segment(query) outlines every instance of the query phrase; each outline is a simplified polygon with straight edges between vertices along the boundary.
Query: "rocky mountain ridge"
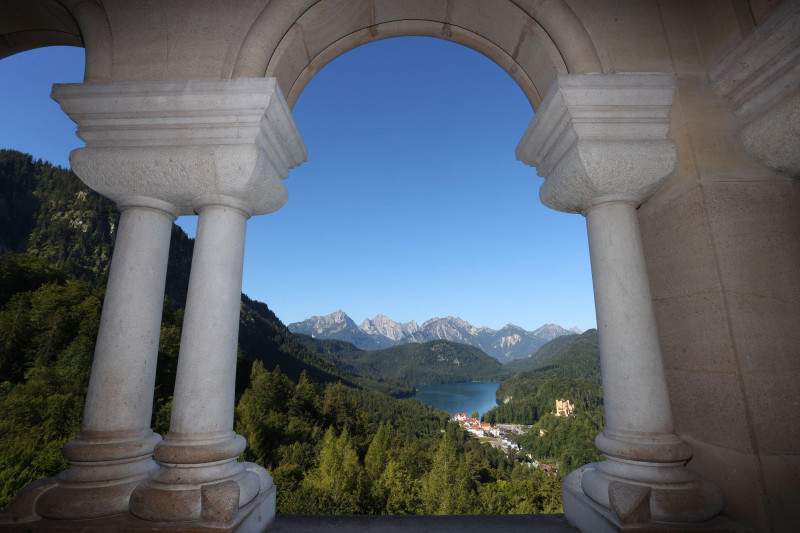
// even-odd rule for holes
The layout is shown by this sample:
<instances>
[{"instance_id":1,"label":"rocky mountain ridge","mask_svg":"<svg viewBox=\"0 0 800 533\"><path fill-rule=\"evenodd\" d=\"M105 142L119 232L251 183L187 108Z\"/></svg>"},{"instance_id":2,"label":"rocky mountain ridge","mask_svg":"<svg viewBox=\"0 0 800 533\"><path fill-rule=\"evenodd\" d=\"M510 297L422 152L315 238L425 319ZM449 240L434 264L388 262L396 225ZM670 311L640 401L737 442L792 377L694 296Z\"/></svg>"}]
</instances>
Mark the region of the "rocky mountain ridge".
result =
<instances>
[{"instance_id":1,"label":"rocky mountain ridge","mask_svg":"<svg viewBox=\"0 0 800 533\"><path fill-rule=\"evenodd\" d=\"M416 332L420 329L418 323L414 320L407 323L399 323L382 314L378 314L373 320L365 319L357 328L368 334L377 335L382 335L394 341L399 341L403 338Z\"/></svg>"},{"instance_id":2,"label":"rocky mountain ridge","mask_svg":"<svg viewBox=\"0 0 800 533\"><path fill-rule=\"evenodd\" d=\"M364 350L374 350L407 343L423 343L435 340L446 340L475 346L501 362L528 357L537 351L543 345L557 337L573 333L582 333L578 328L566 329L555 324L546 324L532 332L510 323L499 330L483 327L478 328L458 317L432 318L424 322L421 326L414 320L406 323L397 322L382 314L377 315L373 320L366 319L358 326L344 311L339 310L326 316L314 316L301 322L297 322L287 325L291 332L305 334L318 339L333 339L347 341Z\"/></svg>"}]
</instances>

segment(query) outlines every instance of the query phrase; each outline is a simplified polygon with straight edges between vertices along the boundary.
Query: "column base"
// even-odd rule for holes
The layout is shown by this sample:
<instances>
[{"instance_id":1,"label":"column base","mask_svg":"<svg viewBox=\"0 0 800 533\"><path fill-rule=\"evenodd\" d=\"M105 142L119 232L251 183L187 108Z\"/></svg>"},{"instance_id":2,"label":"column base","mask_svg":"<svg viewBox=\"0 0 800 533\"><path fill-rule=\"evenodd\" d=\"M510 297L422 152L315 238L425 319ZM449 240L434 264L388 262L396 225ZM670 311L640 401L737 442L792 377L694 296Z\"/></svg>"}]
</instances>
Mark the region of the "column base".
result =
<instances>
[{"instance_id":1,"label":"column base","mask_svg":"<svg viewBox=\"0 0 800 533\"><path fill-rule=\"evenodd\" d=\"M245 507L260 494L274 489L273 479L265 469L253 463L239 463L235 457L224 461L187 465L163 464L161 469L150 478L139 485L133 492L130 499L130 513L149 522L174 522L197 521L209 527L226 527L235 522L240 509Z\"/></svg>"},{"instance_id":2,"label":"column base","mask_svg":"<svg viewBox=\"0 0 800 533\"><path fill-rule=\"evenodd\" d=\"M222 533L253 533L266 531L275 521L276 489L272 484L269 488L260 492L251 502L239 508L232 522L226 525L213 525L200 521L168 522L153 522L140 519L129 513L123 513L99 519L57 520L41 518L30 521L15 520L7 516L7 513L0 515L0 528L5 533L102 533L110 531L132 533L153 533L157 532L172 533L208 533L212 531Z\"/></svg>"},{"instance_id":3,"label":"column base","mask_svg":"<svg viewBox=\"0 0 800 533\"><path fill-rule=\"evenodd\" d=\"M564 478L562 489L564 511L567 521L582 532L601 533L633 532L642 533L666 533L691 531L717 533L745 533L751 530L721 516L698 522L683 522L679 523L653 520L650 514L651 496L651 488L639 485L625 484L617 481L613 489L615 493L611 507L601 505L588 496L581 487L584 474L596 474L597 463L591 463L576 470Z\"/></svg>"},{"instance_id":4,"label":"column base","mask_svg":"<svg viewBox=\"0 0 800 533\"><path fill-rule=\"evenodd\" d=\"M137 486L160 467L152 459L153 447L161 440L160 436L148 430L132 437L114 437L82 433L65 445L63 453L70 463L70 467L53 478L34 481L22 490L18 497L10 504L3 516L13 516L14 520L36 520L40 517L57 520L100 518L128 511L130 495Z\"/></svg>"}]
</instances>

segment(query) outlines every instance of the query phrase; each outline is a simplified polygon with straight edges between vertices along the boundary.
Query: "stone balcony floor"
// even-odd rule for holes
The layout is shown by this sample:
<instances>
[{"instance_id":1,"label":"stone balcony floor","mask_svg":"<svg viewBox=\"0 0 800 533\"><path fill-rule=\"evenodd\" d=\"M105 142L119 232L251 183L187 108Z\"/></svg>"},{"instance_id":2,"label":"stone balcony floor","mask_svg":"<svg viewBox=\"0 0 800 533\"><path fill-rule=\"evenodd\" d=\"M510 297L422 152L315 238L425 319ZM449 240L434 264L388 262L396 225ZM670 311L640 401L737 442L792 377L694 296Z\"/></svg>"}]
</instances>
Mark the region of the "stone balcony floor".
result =
<instances>
[{"instance_id":1,"label":"stone balcony floor","mask_svg":"<svg viewBox=\"0 0 800 533\"><path fill-rule=\"evenodd\" d=\"M279 515L266 533L364 533L369 532L392 533L484 533L488 531L498 531L502 533L578 533L577 529L570 526L561 514L519 515L405 516L342 516L320 515ZM42 520L31 522L0 522L0 533L104 533L108 532L135 533L155 533L159 531L175 533L213 533L252 532L261 531L257 524L252 523L238 527L217 529L192 523L148 523L126 514L105 518L69 521Z\"/></svg>"},{"instance_id":2,"label":"stone balcony floor","mask_svg":"<svg viewBox=\"0 0 800 533\"><path fill-rule=\"evenodd\" d=\"M408 532L461 533L485 533L490 530L505 533L577 533L577 529L569 525L561 514L549 515L472 515L450 516L324 516L302 515L278 515L270 532L281 533L320 533L324 532L361 533L371 532L392 533Z\"/></svg>"}]
</instances>

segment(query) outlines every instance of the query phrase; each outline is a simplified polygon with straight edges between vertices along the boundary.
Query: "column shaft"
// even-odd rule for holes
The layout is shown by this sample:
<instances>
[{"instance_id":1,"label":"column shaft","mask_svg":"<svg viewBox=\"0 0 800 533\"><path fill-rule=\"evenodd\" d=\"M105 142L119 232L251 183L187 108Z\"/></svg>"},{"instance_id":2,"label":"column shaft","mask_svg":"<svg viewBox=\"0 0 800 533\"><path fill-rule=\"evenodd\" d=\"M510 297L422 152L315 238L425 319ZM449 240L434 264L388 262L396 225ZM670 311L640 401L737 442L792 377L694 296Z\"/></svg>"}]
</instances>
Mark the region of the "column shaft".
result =
<instances>
[{"instance_id":1,"label":"column shaft","mask_svg":"<svg viewBox=\"0 0 800 533\"><path fill-rule=\"evenodd\" d=\"M245 439L233 432L236 363L246 222L250 215L243 202L229 197L205 198L197 208L199 217L184 320L169 435L156 447L154 456L164 467L136 489L131 499L131 512L140 518L155 521L179 521L196 520L207 522L212 514L221 525L234 521L237 509L251 501L261 492L274 490L269 474L258 465L236 462L246 445ZM216 517L218 508L227 508L225 518Z\"/></svg>"},{"instance_id":2,"label":"column shaft","mask_svg":"<svg viewBox=\"0 0 800 533\"><path fill-rule=\"evenodd\" d=\"M200 209L181 343L170 428L170 434L181 436L188 434L210 438L231 436L233 424L235 376L246 224L249 215L239 209L223 205L207 205Z\"/></svg>"},{"instance_id":3,"label":"column shaft","mask_svg":"<svg viewBox=\"0 0 800 533\"><path fill-rule=\"evenodd\" d=\"M640 233L634 201L604 198L590 203L583 211L586 215L598 327L605 410L607 427L596 439L597 448L606 456L606 460L585 471L580 478L581 487L587 496L604 507L612 510L622 524L652 520L671 522L694 522L707 520L719 513L722 507L721 493L715 486L699 478L684 466L692 456L690 447L675 434Z\"/></svg>"},{"instance_id":4,"label":"column shaft","mask_svg":"<svg viewBox=\"0 0 800 533\"><path fill-rule=\"evenodd\" d=\"M642 435L673 432L671 413L647 274L645 267L641 238L634 204L621 201L600 204L590 209L586 215L600 347L607 429L614 432Z\"/></svg>"},{"instance_id":5,"label":"column shaft","mask_svg":"<svg viewBox=\"0 0 800 533\"><path fill-rule=\"evenodd\" d=\"M97 431L129 433L149 430L152 411L153 392L164 296L171 227L174 218L163 211L142 207L123 207L112 260L95 351L82 424L82 433Z\"/></svg>"},{"instance_id":6,"label":"column shaft","mask_svg":"<svg viewBox=\"0 0 800 533\"><path fill-rule=\"evenodd\" d=\"M64 454L72 466L57 476L58 485L42 494L36 505L36 513L49 518L85 518L105 516L127 511L130 493L137 484L158 467L151 459L153 448L160 439L150 428L157 356L172 222L175 218L173 207L165 202L144 198L137 198L120 204L121 214L103 307L80 434L64 446Z\"/></svg>"}]
</instances>

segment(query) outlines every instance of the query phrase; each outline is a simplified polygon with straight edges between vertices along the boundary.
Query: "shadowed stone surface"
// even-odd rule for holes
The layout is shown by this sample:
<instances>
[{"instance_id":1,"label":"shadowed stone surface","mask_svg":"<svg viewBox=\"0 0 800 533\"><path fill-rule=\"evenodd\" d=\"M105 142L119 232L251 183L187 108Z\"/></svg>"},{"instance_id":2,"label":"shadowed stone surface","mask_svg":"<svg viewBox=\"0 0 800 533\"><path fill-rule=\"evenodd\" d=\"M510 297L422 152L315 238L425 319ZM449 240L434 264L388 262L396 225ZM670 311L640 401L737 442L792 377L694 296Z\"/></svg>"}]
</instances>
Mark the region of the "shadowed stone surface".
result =
<instances>
[{"instance_id":1,"label":"shadowed stone surface","mask_svg":"<svg viewBox=\"0 0 800 533\"><path fill-rule=\"evenodd\" d=\"M153 523L137 519L129 515L120 515L103 519L74 521L70 523L59 523L55 521L43 521L35 524L21 523L2 527L4 532L52 531L68 533L108 531L112 530L134 533L162 531L165 526L173 533L231 532L253 532L264 531L279 533L362 533L378 531L382 533L417 532L458 533L484 533L488 531L501 531L505 533L577 533L578 530L569 525L563 515L494 515L434 516L353 516L277 515L274 523L267 529L269 522L259 521L256 512L251 519L233 528L212 528L192 523Z\"/></svg>"},{"instance_id":2,"label":"shadowed stone surface","mask_svg":"<svg viewBox=\"0 0 800 533\"><path fill-rule=\"evenodd\" d=\"M563 515L512 515L498 516L492 515L468 516L318 516L296 515L278 515L272 531L283 533L294 533L341 532L356 533L378 531L384 533L405 532L469 533L473 532L500 531L507 533L526 532L535 533L573 533L578 531L568 524Z\"/></svg>"}]
</instances>

